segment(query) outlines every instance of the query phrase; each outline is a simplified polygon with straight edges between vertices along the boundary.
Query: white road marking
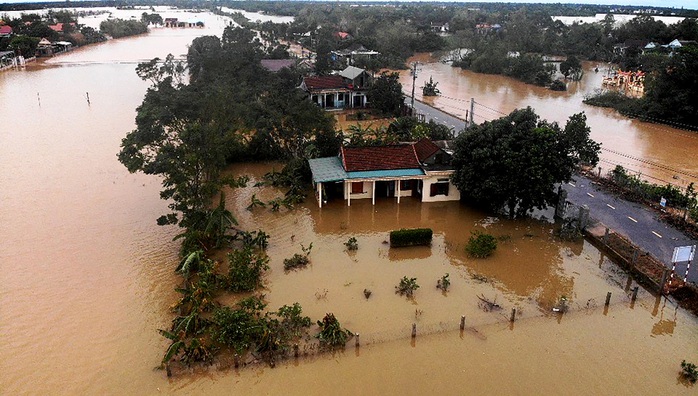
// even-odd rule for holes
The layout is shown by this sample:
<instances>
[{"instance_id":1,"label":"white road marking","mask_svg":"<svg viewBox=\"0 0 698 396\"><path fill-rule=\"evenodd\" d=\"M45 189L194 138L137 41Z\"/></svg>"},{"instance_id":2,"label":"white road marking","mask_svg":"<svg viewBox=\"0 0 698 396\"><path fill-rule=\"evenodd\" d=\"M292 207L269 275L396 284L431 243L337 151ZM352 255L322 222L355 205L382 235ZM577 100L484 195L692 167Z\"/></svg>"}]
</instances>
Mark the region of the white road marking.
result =
<instances>
[{"instance_id":1,"label":"white road marking","mask_svg":"<svg viewBox=\"0 0 698 396\"><path fill-rule=\"evenodd\" d=\"M568 182L569 185L573 187L576 187L576 185L570 182Z\"/></svg>"},{"instance_id":2,"label":"white road marking","mask_svg":"<svg viewBox=\"0 0 698 396\"><path fill-rule=\"evenodd\" d=\"M660 238L663 238L662 235L661 235L658 233L654 231L652 231L653 234Z\"/></svg>"},{"instance_id":3,"label":"white road marking","mask_svg":"<svg viewBox=\"0 0 698 396\"><path fill-rule=\"evenodd\" d=\"M606 204L606 206L608 206L610 208L615 210L616 208L613 206L609 204Z\"/></svg>"},{"instance_id":4,"label":"white road marking","mask_svg":"<svg viewBox=\"0 0 698 396\"><path fill-rule=\"evenodd\" d=\"M632 221L636 223L638 222L637 220L629 216L627 216L629 220L630 219Z\"/></svg>"},{"instance_id":5,"label":"white road marking","mask_svg":"<svg viewBox=\"0 0 698 396\"><path fill-rule=\"evenodd\" d=\"M593 196L592 194L587 192L586 194L591 197L594 198L594 194Z\"/></svg>"}]
</instances>

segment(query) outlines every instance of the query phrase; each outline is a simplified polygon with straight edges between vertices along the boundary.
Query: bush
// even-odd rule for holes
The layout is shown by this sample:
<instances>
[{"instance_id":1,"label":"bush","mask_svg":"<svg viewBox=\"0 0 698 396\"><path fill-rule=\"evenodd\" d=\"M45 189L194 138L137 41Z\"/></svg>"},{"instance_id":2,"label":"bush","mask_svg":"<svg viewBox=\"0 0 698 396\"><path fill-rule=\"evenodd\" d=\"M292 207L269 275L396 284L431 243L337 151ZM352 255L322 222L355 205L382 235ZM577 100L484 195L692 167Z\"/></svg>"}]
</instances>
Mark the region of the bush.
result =
<instances>
[{"instance_id":1,"label":"bush","mask_svg":"<svg viewBox=\"0 0 698 396\"><path fill-rule=\"evenodd\" d=\"M683 360L681 363L682 372L682 376L688 380L689 382L694 383L698 380L698 370L696 365L692 363Z\"/></svg>"},{"instance_id":2,"label":"bush","mask_svg":"<svg viewBox=\"0 0 698 396\"><path fill-rule=\"evenodd\" d=\"M212 334L213 339L220 344L227 346L235 350L238 354L242 354L255 344L262 338L264 331L262 320L261 312L265 305L258 297L251 297L240 302L237 309L233 309L229 307L223 307L214 312L213 321L215 324Z\"/></svg>"},{"instance_id":3,"label":"bush","mask_svg":"<svg viewBox=\"0 0 698 396\"><path fill-rule=\"evenodd\" d=\"M309 255L313 245L312 242L307 249L302 244L301 247L304 254L303 255L296 253L290 258L284 260L284 270L290 270L306 266L309 262Z\"/></svg>"},{"instance_id":4,"label":"bush","mask_svg":"<svg viewBox=\"0 0 698 396\"><path fill-rule=\"evenodd\" d=\"M438 278L437 283L436 287L441 290L445 292L446 292L450 286L449 273L447 273L439 279Z\"/></svg>"},{"instance_id":5,"label":"bush","mask_svg":"<svg viewBox=\"0 0 698 396\"><path fill-rule=\"evenodd\" d=\"M358 242L356 238L355 237L351 237L348 241L343 244L346 246L347 250L352 251L358 250Z\"/></svg>"},{"instance_id":6,"label":"bush","mask_svg":"<svg viewBox=\"0 0 698 396\"><path fill-rule=\"evenodd\" d=\"M419 228L417 229L403 229L391 231L390 236L390 247L400 247L424 245L429 246L432 240L433 232L430 228Z\"/></svg>"},{"instance_id":7,"label":"bush","mask_svg":"<svg viewBox=\"0 0 698 396\"><path fill-rule=\"evenodd\" d=\"M250 247L246 247L240 250L235 250L228 254L229 266L229 273L227 281L227 289L233 292L240 292L251 291L258 287L261 283L261 276L263 272L269 268L268 264L269 258L254 252Z\"/></svg>"},{"instance_id":8,"label":"bush","mask_svg":"<svg viewBox=\"0 0 698 396\"><path fill-rule=\"evenodd\" d=\"M563 81L559 80L556 80L552 82L549 88L550 90L557 91L566 91L567 88L565 83Z\"/></svg>"},{"instance_id":9,"label":"bush","mask_svg":"<svg viewBox=\"0 0 698 396\"><path fill-rule=\"evenodd\" d=\"M489 256L496 250L497 244L497 240L494 236L478 231L474 231L469 240L467 244L465 249L468 254L473 257L480 258L484 258Z\"/></svg>"},{"instance_id":10,"label":"bush","mask_svg":"<svg viewBox=\"0 0 698 396\"><path fill-rule=\"evenodd\" d=\"M414 293L419 286L416 282L416 278L407 278L405 275L400 281L400 282L396 287L396 293L401 295L405 295L409 297L412 297Z\"/></svg>"},{"instance_id":11,"label":"bush","mask_svg":"<svg viewBox=\"0 0 698 396\"><path fill-rule=\"evenodd\" d=\"M332 348L343 347L351 335L350 331L342 328L339 322L332 313L327 313L322 321L318 321L317 323L320 328L320 333L316 335L322 345L332 347Z\"/></svg>"}]
</instances>

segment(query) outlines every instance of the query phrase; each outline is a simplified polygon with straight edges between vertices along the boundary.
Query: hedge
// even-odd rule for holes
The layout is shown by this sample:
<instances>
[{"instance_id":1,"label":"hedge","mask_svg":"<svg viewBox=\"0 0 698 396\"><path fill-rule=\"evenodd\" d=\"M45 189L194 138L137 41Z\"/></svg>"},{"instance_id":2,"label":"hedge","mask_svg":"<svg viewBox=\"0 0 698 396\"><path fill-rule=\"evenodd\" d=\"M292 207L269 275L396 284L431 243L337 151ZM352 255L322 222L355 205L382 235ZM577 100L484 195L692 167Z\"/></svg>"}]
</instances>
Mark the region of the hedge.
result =
<instances>
[{"instance_id":1,"label":"hedge","mask_svg":"<svg viewBox=\"0 0 698 396\"><path fill-rule=\"evenodd\" d=\"M415 229L405 229L395 230L390 232L390 247L399 247L425 245L430 246L432 239L433 231L428 228L419 228Z\"/></svg>"}]
</instances>

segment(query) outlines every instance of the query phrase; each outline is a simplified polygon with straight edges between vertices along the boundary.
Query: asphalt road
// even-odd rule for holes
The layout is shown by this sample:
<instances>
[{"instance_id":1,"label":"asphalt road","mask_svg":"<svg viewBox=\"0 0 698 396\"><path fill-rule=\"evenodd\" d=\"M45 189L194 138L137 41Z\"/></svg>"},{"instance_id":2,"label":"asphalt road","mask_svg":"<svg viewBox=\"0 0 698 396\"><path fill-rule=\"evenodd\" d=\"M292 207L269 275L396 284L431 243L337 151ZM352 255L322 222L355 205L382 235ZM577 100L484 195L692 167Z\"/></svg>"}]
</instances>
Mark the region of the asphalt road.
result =
<instances>
[{"instance_id":1,"label":"asphalt road","mask_svg":"<svg viewBox=\"0 0 698 396\"><path fill-rule=\"evenodd\" d=\"M578 175L575 181L563 186L568 193L567 200L577 205L587 205L590 209L590 216L604 224L609 228L627 237L643 250L648 252L661 261L670 268L674 247L678 246L697 245L698 241L690 239L680 231L662 222L654 211L642 205L620 199L597 188L590 179ZM694 261L690 268L688 280L695 283L698 281L698 264ZM686 268L686 263L678 263L676 269L677 275L683 278Z\"/></svg>"},{"instance_id":2,"label":"asphalt road","mask_svg":"<svg viewBox=\"0 0 698 396\"><path fill-rule=\"evenodd\" d=\"M671 261L674 247L679 246L697 245L698 241L690 239L680 231L660 221L654 211L642 205L622 200L600 190L592 184L591 180L581 176L577 176L575 181L564 186L568 193L567 200L577 205L587 205L590 209L590 216L616 232L625 236L642 249L662 261L670 269L672 265ZM415 108L418 113L425 115L426 121L433 120L454 129L456 135L465 127L465 121L445 112L415 100ZM694 260L690 268L688 280L698 284L698 260ZM678 263L675 272L683 278L686 270L686 263ZM411 103L411 97L406 97L406 103Z\"/></svg>"},{"instance_id":3,"label":"asphalt road","mask_svg":"<svg viewBox=\"0 0 698 396\"><path fill-rule=\"evenodd\" d=\"M415 108L419 114L424 114L426 121L434 120L436 122L447 126L448 127L453 129L455 135L457 136L459 132L464 129L466 121L423 103L415 99ZM411 98L407 97L405 101L407 104L411 104Z\"/></svg>"}]
</instances>

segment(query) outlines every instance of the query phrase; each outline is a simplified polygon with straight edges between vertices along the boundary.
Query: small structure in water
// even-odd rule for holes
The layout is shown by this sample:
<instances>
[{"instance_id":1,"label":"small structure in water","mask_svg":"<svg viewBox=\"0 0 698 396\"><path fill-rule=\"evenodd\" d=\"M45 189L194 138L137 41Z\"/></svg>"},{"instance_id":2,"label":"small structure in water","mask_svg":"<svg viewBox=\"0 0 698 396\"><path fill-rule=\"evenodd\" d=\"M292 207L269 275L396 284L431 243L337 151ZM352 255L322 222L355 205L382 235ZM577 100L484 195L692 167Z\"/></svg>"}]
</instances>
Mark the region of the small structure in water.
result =
<instances>
[{"instance_id":1,"label":"small structure in water","mask_svg":"<svg viewBox=\"0 0 698 396\"><path fill-rule=\"evenodd\" d=\"M423 96L437 96L441 93L440 92L437 87L438 82L434 82L432 77L430 75L430 78L428 82L426 82L423 88Z\"/></svg>"}]
</instances>

